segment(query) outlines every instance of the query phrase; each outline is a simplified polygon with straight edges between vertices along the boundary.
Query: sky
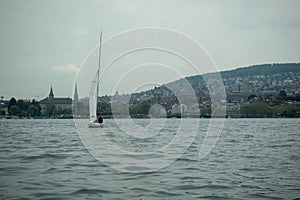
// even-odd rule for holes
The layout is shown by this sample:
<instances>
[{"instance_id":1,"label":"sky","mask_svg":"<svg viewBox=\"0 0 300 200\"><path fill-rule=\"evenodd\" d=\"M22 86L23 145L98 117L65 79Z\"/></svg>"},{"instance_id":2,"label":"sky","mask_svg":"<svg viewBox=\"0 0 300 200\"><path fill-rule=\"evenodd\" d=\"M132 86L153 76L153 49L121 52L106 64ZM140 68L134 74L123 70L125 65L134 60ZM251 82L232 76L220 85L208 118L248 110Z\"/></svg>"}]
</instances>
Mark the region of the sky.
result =
<instances>
[{"instance_id":1,"label":"sky","mask_svg":"<svg viewBox=\"0 0 300 200\"><path fill-rule=\"evenodd\" d=\"M43 1L36 0L0 0L0 95L7 99L13 97L27 99L34 98L40 100L48 96L51 84L56 97L72 97L75 79L80 67L89 54L99 44L99 29L103 30L103 41L124 31L143 27L160 27L175 30L187 35L203 46L220 71L254 64L284 62L300 62L300 14L299 10L300 1L294 0L247 0L243 1L231 0L226 1L174 0L60 0ZM103 87L109 86L115 84L106 82ZM114 70L119 71L116 65ZM112 69L111 75L115 74Z\"/></svg>"}]
</instances>

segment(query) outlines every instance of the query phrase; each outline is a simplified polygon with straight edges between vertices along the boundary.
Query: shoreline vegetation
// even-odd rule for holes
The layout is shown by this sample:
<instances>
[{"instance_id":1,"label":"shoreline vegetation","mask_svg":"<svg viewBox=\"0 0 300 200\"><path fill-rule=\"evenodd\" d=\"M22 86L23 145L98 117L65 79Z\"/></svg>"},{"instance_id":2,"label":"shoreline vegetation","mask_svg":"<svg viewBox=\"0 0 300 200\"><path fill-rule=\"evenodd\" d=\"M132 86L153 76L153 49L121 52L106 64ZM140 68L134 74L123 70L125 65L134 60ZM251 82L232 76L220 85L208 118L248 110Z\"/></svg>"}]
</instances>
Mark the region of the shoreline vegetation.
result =
<instances>
[{"instance_id":1,"label":"shoreline vegetation","mask_svg":"<svg viewBox=\"0 0 300 200\"><path fill-rule=\"evenodd\" d=\"M7 119L41 119L45 118L46 119L53 118L57 119L68 118L73 118L72 110L68 108L69 109L64 109L58 108L57 109L55 105L51 105L43 112L41 112L41 107L38 101L32 100L21 100L23 99L16 100L13 96L9 101L7 109L7 114L3 109L0 114L0 119L6 118Z\"/></svg>"},{"instance_id":2,"label":"shoreline vegetation","mask_svg":"<svg viewBox=\"0 0 300 200\"><path fill-rule=\"evenodd\" d=\"M228 118L300 118L300 106L298 102L300 101L300 95L295 96L279 96L276 98L280 104L276 105L270 104L270 102L262 101L257 101L241 105L238 109L234 110L227 110L226 115L216 115L218 114L212 116L210 108L199 108L200 112L196 113L180 112L182 113L167 113L164 115L149 115L149 111L151 107L150 101L145 101L141 104L134 107L130 107L129 112L131 118L183 118L219 118L223 117ZM15 100L17 99L11 97L8 107L8 114L4 113L5 112L0 113L0 119L48 119L59 119L82 118L88 118L88 116L73 116L71 109L63 109L57 108L53 105L49 106L45 112L41 113L41 108L38 102L34 101ZM101 112L98 114L104 117L102 118L128 118L128 116L116 113L106 112Z\"/></svg>"},{"instance_id":3,"label":"shoreline vegetation","mask_svg":"<svg viewBox=\"0 0 300 200\"><path fill-rule=\"evenodd\" d=\"M151 117L158 118L164 117L171 118L206 118L217 117L240 118L300 118L300 63L277 63L269 64L256 65L220 72L222 77L226 94L226 99L222 100L218 105L212 105L210 94L206 83L201 75L197 75L167 83L149 90L131 94L117 94L110 96L104 96L98 97L98 113L105 118L128 118L129 116L124 115L124 109L128 108L124 105L129 103L129 114L131 118L147 118ZM77 89L74 93L74 98L55 98L51 87L50 95L41 101L31 100L25 100L21 99L17 100L13 97L9 100L4 100L2 95L0 102L0 119L6 118L10 119L21 118L56 119L73 118L88 118L88 97L78 99ZM186 94L186 105L180 103L175 94L178 92L185 92L183 81L188 81L192 87L198 100L198 103L188 104L189 94ZM226 108L226 114L222 116L217 114L212 114L212 107L218 114L218 107ZM174 92L168 88L179 88L179 90ZM112 114L112 105L114 108Z\"/></svg>"}]
</instances>

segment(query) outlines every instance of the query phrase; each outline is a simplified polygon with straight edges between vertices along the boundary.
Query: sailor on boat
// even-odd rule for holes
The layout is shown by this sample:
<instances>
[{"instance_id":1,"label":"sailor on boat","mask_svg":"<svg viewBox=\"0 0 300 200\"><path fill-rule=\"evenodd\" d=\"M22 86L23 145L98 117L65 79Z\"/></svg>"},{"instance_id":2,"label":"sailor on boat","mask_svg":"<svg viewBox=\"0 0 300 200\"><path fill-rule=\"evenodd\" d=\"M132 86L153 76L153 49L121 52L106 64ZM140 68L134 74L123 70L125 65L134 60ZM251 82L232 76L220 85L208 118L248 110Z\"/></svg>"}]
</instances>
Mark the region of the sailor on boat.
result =
<instances>
[{"instance_id":1,"label":"sailor on boat","mask_svg":"<svg viewBox=\"0 0 300 200\"><path fill-rule=\"evenodd\" d=\"M99 114L98 119L98 123L101 124L103 123L103 119Z\"/></svg>"},{"instance_id":2,"label":"sailor on boat","mask_svg":"<svg viewBox=\"0 0 300 200\"><path fill-rule=\"evenodd\" d=\"M91 123L97 123L102 124L103 122L103 118L99 115L98 117L91 121Z\"/></svg>"},{"instance_id":3,"label":"sailor on boat","mask_svg":"<svg viewBox=\"0 0 300 200\"><path fill-rule=\"evenodd\" d=\"M88 123L88 127L91 128L99 128L103 127L103 118L100 116L98 116L98 117L93 120L92 120Z\"/></svg>"}]
</instances>

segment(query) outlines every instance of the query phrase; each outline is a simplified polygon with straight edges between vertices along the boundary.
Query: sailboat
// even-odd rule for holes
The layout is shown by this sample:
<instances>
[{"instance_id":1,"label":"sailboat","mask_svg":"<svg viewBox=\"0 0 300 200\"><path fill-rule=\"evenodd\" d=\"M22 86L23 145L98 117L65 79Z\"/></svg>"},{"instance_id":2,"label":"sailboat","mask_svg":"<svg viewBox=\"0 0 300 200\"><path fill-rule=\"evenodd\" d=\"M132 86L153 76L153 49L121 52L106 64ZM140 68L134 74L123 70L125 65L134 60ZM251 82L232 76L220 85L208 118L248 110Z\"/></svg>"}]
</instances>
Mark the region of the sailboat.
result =
<instances>
[{"instance_id":1,"label":"sailboat","mask_svg":"<svg viewBox=\"0 0 300 200\"><path fill-rule=\"evenodd\" d=\"M89 100L89 106L90 120L88 123L88 127L91 128L99 128L103 127L103 120L101 116L98 116L97 118L97 106L99 91L100 68L102 41L102 33L101 31L100 37L99 52L98 69L96 75L96 76L93 81L91 86Z\"/></svg>"}]
</instances>

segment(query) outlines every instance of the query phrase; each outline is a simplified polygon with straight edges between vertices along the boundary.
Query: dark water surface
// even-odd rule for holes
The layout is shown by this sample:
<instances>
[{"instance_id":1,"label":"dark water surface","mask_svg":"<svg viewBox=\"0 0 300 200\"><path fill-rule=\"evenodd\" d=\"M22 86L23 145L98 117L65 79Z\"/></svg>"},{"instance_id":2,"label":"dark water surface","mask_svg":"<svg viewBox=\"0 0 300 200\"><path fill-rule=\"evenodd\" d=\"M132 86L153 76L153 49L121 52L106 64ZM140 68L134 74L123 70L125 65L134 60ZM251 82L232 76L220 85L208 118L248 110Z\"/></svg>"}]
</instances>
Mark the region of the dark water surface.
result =
<instances>
[{"instance_id":1,"label":"dark water surface","mask_svg":"<svg viewBox=\"0 0 300 200\"><path fill-rule=\"evenodd\" d=\"M50 198L59 199L183 199L295 199L300 197L300 119L227 119L221 137L212 152L200 161L198 157L198 152L206 129L200 128L193 143L182 157L169 166L155 172L145 173L124 173L107 167L92 157L82 144L76 131L73 120L0 120L0 198L7 199L17 199L21 198L36 199L46 199ZM168 119L174 126L178 123L178 119ZM202 123L207 125L209 120L205 119ZM147 145L151 144L151 139L147 141ZM103 127L109 129L112 127Z\"/></svg>"}]
</instances>

